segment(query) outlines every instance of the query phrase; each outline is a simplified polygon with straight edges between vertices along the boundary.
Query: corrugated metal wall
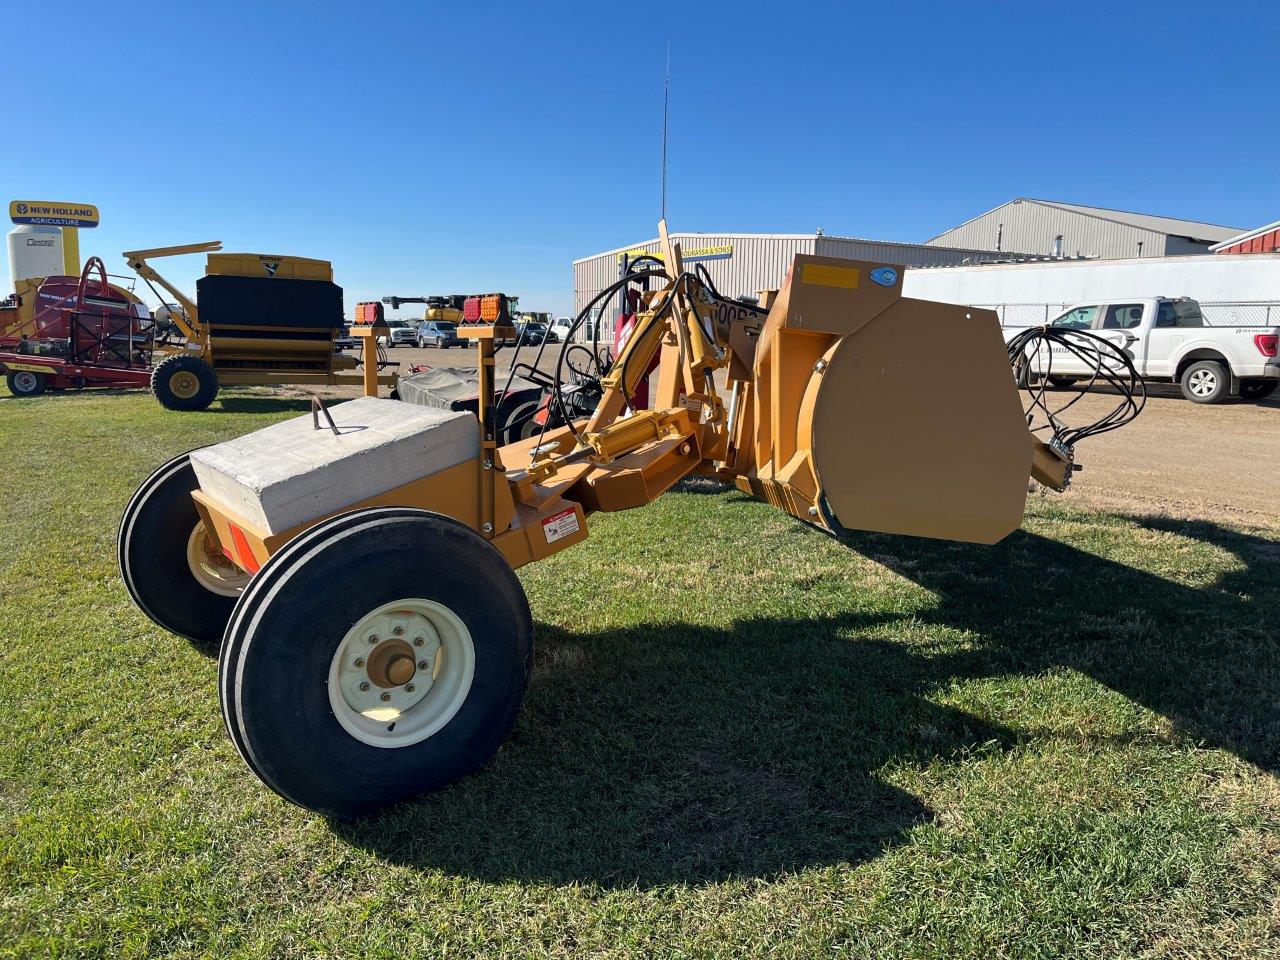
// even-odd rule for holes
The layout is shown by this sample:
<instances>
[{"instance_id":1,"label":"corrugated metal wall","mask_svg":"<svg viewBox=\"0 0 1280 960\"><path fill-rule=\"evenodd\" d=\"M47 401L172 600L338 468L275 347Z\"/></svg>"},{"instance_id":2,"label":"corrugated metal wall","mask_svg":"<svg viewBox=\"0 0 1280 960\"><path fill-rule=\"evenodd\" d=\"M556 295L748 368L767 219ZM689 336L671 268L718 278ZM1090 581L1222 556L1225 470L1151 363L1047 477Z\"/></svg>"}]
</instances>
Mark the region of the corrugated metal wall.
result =
<instances>
[{"instance_id":1,"label":"corrugated metal wall","mask_svg":"<svg viewBox=\"0 0 1280 960\"><path fill-rule=\"evenodd\" d=\"M687 267L699 262L705 266L717 288L727 296L753 295L759 290L778 286L796 253L813 253L815 237L810 235L755 236L696 234L672 234L672 240L680 242ZM652 240L600 254L574 262L574 313L579 313L593 297L619 277L620 260L623 253L659 252L659 241ZM601 339L610 339L619 304L616 297L601 314ZM732 248L727 256L715 251L725 247Z\"/></svg>"},{"instance_id":2,"label":"corrugated metal wall","mask_svg":"<svg viewBox=\"0 0 1280 960\"><path fill-rule=\"evenodd\" d=\"M1020 200L1009 202L930 241L929 245L990 249L995 249L998 236L1002 250L1015 250L1039 256L1053 255L1055 236L1063 235L1063 254L1069 258L1078 255L1108 259L1166 255L1168 235L1033 202ZM1208 243L1196 249L1176 252L1207 252Z\"/></svg>"},{"instance_id":3,"label":"corrugated metal wall","mask_svg":"<svg viewBox=\"0 0 1280 960\"><path fill-rule=\"evenodd\" d=\"M1216 253L1223 254L1236 254L1269 253L1280 252L1280 227L1257 235L1230 246L1219 249Z\"/></svg>"}]
</instances>

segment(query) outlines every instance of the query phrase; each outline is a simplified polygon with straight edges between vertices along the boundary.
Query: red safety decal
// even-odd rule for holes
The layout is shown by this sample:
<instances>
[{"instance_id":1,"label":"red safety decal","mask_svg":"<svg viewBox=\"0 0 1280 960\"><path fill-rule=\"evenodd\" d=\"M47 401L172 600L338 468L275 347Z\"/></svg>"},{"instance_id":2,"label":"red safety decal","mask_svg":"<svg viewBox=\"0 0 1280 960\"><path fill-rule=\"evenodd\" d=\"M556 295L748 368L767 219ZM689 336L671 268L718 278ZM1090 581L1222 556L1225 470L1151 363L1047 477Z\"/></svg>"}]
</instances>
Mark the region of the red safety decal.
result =
<instances>
[{"instance_id":1,"label":"red safety decal","mask_svg":"<svg viewBox=\"0 0 1280 960\"><path fill-rule=\"evenodd\" d=\"M580 526L575 509L569 508L542 520L542 526L547 543L552 543L566 536L576 533L580 530Z\"/></svg>"}]
</instances>

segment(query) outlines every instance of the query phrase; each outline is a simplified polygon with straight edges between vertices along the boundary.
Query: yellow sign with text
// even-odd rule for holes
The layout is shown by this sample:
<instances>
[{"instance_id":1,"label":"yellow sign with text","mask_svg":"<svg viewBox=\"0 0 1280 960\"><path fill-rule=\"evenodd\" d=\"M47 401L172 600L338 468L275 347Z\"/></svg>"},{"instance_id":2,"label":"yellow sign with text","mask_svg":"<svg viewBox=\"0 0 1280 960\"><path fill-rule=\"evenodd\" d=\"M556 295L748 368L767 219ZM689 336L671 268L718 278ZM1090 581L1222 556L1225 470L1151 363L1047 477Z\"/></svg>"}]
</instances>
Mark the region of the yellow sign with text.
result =
<instances>
[{"instance_id":1,"label":"yellow sign with text","mask_svg":"<svg viewBox=\"0 0 1280 960\"><path fill-rule=\"evenodd\" d=\"M733 256L733 244L725 244L723 245L694 248L682 251L682 261L687 262L727 259ZM663 260L663 255L659 252L640 249L633 249L618 254L617 258L620 263L625 256L628 260L633 260L642 255L655 257L659 260Z\"/></svg>"},{"instance_id":2,"label":"yellow sign with text","mask_svg":"<svg viewBox=\"0 0 1280 960\"><path fill-rule=\"evenodd\" d=\"M95 205L63 202L15 200L8 205L12 223L77 228L93 228L99 226L99 211Z\"/></svg>"}]
</instances>

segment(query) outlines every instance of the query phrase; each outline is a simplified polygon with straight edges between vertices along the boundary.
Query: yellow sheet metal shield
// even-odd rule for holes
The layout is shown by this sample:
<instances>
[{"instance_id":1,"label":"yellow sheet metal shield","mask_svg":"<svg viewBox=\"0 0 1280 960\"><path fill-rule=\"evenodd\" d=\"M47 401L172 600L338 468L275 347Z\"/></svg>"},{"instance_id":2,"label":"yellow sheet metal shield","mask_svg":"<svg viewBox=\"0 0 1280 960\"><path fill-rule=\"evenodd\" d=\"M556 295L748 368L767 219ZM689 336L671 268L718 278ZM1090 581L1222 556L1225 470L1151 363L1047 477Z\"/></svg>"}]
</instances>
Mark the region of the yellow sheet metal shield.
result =
<instances>
[{"instance_id":1,"label":"yellow sheet metal shield","mask_svg":"<svg viewBox=\"0 0 1280 960\"><path fill-rule=\"evenodd\" d=\"M835 346L823 373L813 418L813 461L834 516L847 528L993 544L1021 525L1033 449L994 312L902 298ZM941 393L933 381L936 359L943 358L963 387Z\"/></svg>"}]
</instances>

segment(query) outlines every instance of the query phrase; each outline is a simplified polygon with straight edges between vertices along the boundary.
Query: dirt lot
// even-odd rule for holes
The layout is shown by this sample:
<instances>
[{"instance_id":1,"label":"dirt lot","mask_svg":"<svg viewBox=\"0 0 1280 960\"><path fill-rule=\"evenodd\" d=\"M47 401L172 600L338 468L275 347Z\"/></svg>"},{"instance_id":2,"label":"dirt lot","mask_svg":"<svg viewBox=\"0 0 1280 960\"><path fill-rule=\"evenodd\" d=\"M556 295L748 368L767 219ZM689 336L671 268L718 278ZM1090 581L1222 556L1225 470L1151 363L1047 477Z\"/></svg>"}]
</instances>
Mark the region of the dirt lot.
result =
<instances>
[{"instance_id":1,"label":"dirt lot","mask_svg":"<svg viewBox=\"0 0 1280 960\"><path fill-rule=\"evenodd\" d=\"M1210 519L1228 517L1237 521L1271 527L1280 526L1280 399L1276 395L1262 403L1235 402L1207 407L1184 400L1174 387L1152 384L1145 409L1135 422L1114 432L1083 441L1076 451L1083 470L1075 475L1068 498L1108 509ZM1071 409L1071 422L1084 422L1105 412L1116 397L1093 391Z\"/></svg>"},{"instance_id":2,"label":"dirt lot","mask_svg":"<svg viewBox=\"0 0 1280 960\"><path fill-rule=\"evenodd\" d=\"M1119 430L1084 441L1076 452L1084 469L1076 474L1067 497L1083 504L1127 512L1160 513L1181 517L1222 518L1268 527L1280 527L1280 393L1261 403L1232 402L1211 407L1187 402L1172 385L1150 385L1146 408L1135 422ZM407 375L411 364L475 368L474 351L467 349L401 348L389 352ZM1116 402L1116 396L1095 390L1084 397L1068 414L1068 423L1079 424L1097 418ZM548 345L541 367L552 370L557 347ZM499 354L499 367L510 360L510 349ZM939 390L939 402L945 409L947 390ZM1066 398L1064 390L1052 396ZM526 351L530 361L535 351Z\"/></svg>"}]
</instances>

